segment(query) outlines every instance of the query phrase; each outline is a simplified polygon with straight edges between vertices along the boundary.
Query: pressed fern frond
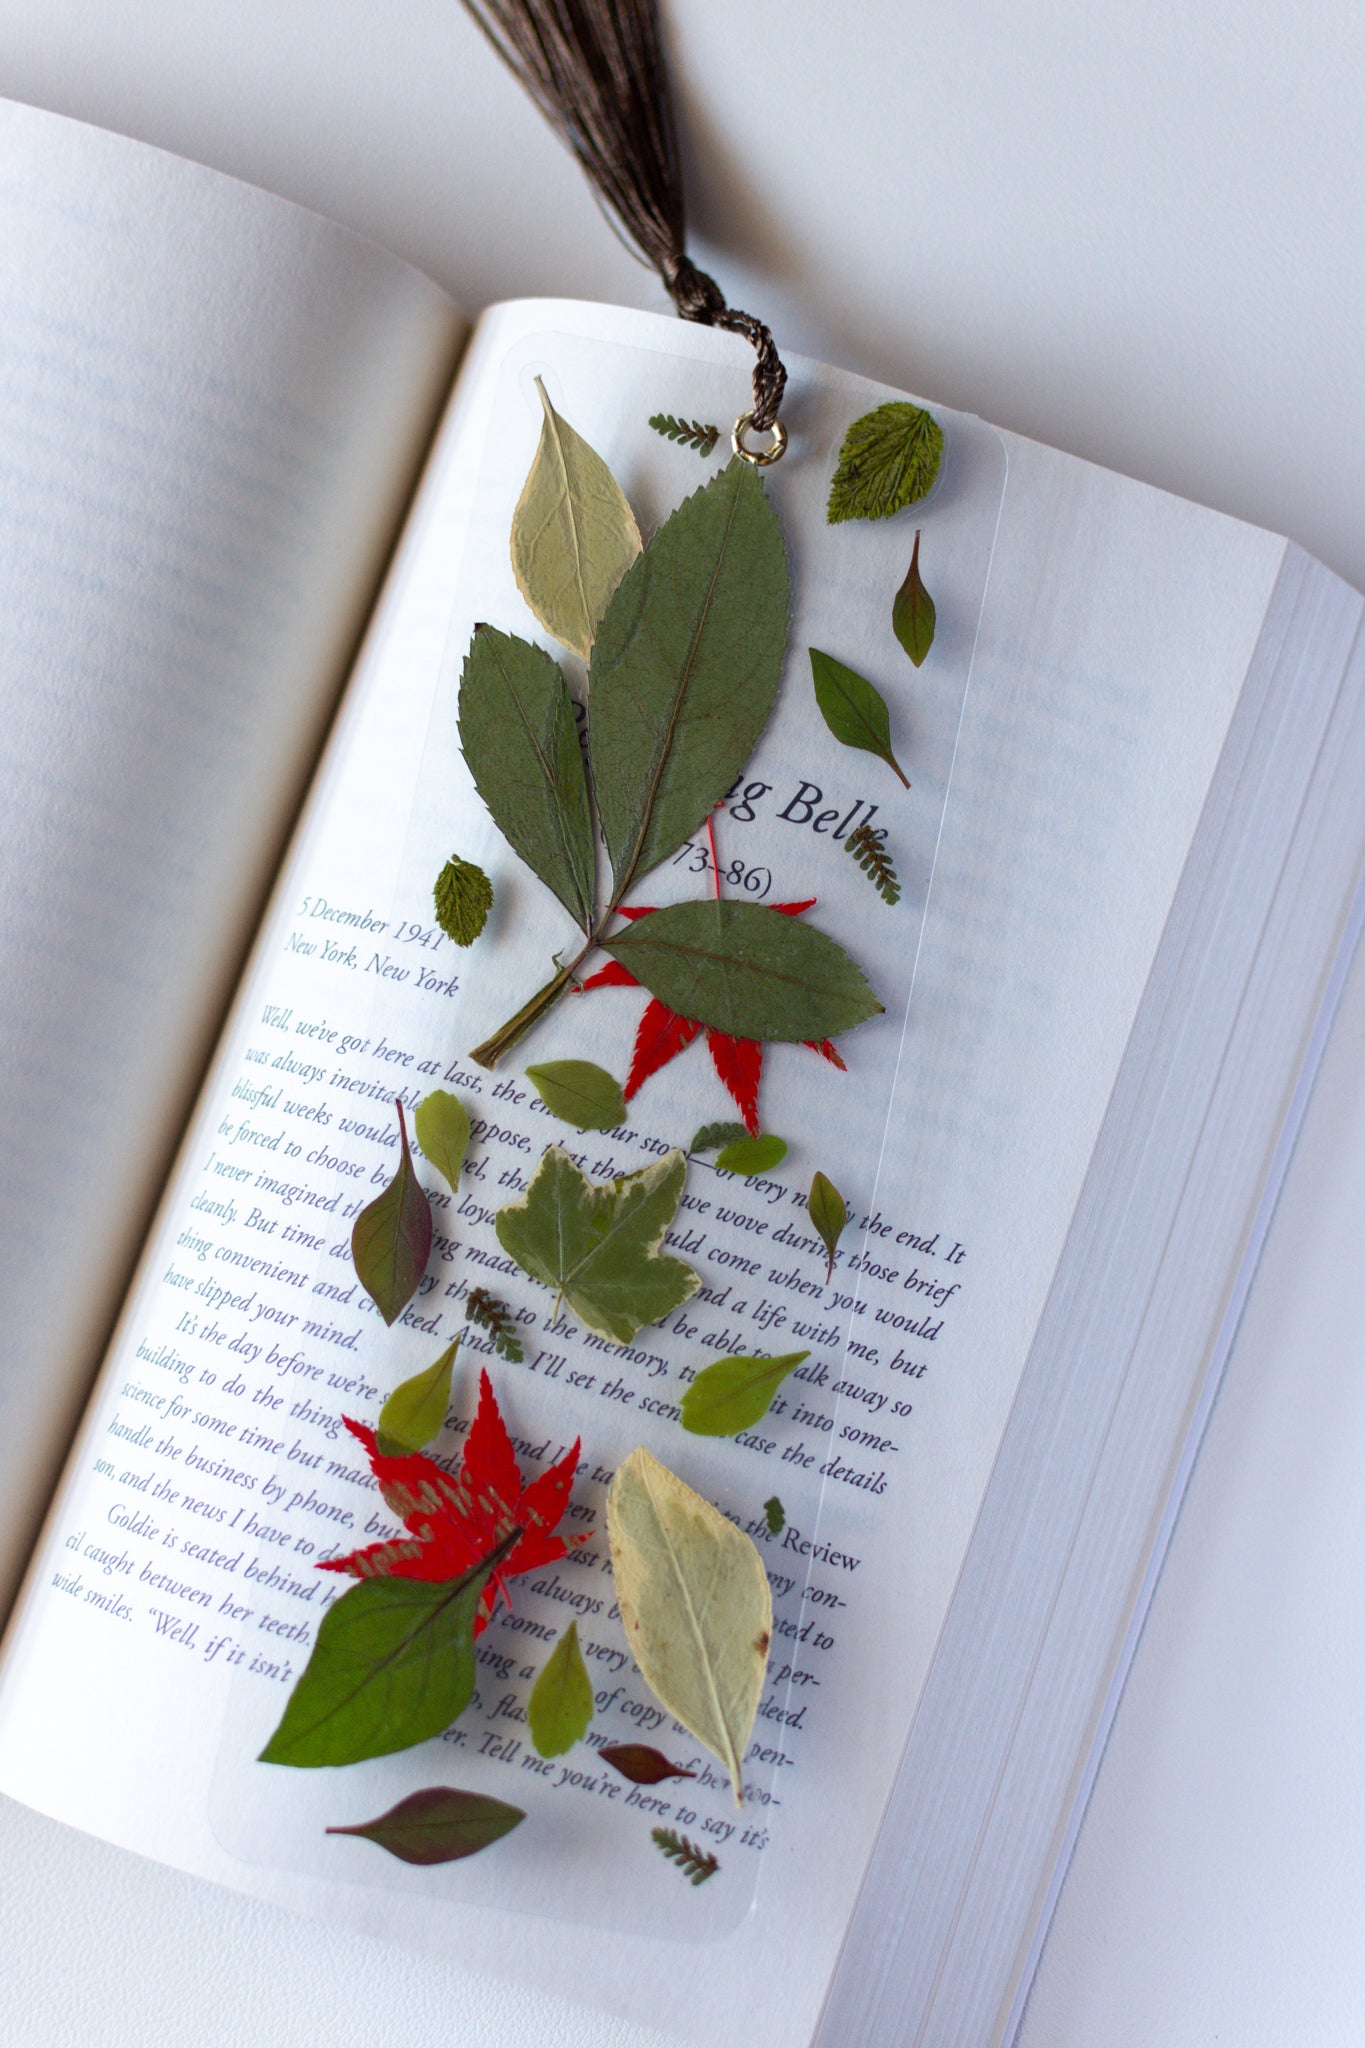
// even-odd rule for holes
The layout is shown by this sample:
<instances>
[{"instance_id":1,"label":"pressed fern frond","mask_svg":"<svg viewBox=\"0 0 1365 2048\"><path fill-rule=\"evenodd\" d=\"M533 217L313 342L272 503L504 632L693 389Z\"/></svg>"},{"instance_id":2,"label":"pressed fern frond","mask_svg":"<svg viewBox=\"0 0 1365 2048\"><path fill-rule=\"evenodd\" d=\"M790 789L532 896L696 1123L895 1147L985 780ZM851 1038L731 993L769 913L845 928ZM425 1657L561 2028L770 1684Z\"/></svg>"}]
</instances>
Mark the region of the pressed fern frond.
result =
<instances>
[{"instance_id":1,"label":"pressed fern frond","mask_svg":"<svg viewBox=\"0 0 1365 2048\"><path fill-rule=\"evenodd\" d=\"M488 1333L498 1354L510 1362L521 1362L524 1357L524 1349L512 1314L506 1304L487 1290L479 1287L471 1290L466 1302L466 1319L484 1328Z\"/></svg>"},{"instance_id":2,"label":"pressed fern frond","mask_svg":"<svg viewBox=\"0 0 1365 2048\"><path fill-rule=\"evenodd\" d=\"M690 1843L687 1837L663 1827L651 1830L652 1839L666 1857L678 1864L693 1885L698 1885L717 1872L720 1866L714 1854L706 1853Z\"/></svg>"},{"instance_id":3,"label":"pressed fern frond","mask_svg":"<svg viewBox=\"0 0 1365 2048\"><path fill-rule=\"evenodd\" d=\"M720 437L720 429L713 425L683 421L668 414L657 414L650 417L648 424L655 431L664 437L695 449L701 456L706 457L712 453Z\"/></svg>"},{"instance_id":4,"label":"pressed fern frond","mask_svg":"<svg viewBox=\"0 0 1365 2048\"><path fill-rule=\"evenodd\" d=\"M888 904L893 905L900 899L901 889L892 860L885 846L885 829L873 829L870 822L864 822L844 842L845 848L873 883L879 893Z\"/></svg>"}]
</instances>

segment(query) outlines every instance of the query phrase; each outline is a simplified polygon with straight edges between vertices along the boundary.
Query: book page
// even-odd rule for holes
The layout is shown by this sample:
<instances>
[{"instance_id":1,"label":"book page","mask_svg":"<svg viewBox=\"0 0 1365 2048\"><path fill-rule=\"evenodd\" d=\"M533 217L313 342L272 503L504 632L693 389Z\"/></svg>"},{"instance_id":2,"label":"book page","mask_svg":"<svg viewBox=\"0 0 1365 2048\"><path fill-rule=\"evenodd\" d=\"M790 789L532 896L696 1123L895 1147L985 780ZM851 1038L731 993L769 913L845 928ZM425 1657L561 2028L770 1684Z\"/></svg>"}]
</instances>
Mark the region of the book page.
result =
<instances>
[{"instance_id":1,"label":"book page","mask_svg":"<svg viewBox=\"0 0 1365 2048\"><path fill-rule=\"evenodd\" d=\"M4 102L0 107L0 572L5 715L0 736L0 1157L0 1299L0 1483L7 1506L0 1552L0 1609L22 1562L179 1131L292 810L348 662L454 359L462 322L446 298L408 266L316 216L196 165L62 118Z\"/></svg>"},{"instance_id":2,"label":"book page","mask_svg":"<svg viewBox=\"0 0 1365 2048\"><path fill-rule=\"evenodd\" d=\"M814 908L873 976L887 1013L841 1043L846 1072L800 1045L766 1053L761 1111L791 1149L773 1171L743 1182L695 1159L669 1246L703 1281L684 1308L622 1350L587 1335L503 1255L492 1225L550 1142L565 1142L596 1179L632 1170L733 1110L700 1041L643 1087L622 1130L581 1139L545 1114L523 1074L527 1059L580 1055L624 1073L644 994L617 987L576 994L493 1075L467 1052L535 987L572 933L470 793L454 730L458 670L475 621L532 632L506 557L506 530L538 429L535 375L617 472L648 528L702 478L694 454L653 441L644 421L659 409L725 424L746 360L724 337L594 308L517 305L482 322L404 546L31 1577L0 1693L4 1790L105 1836L283 1901L425 1942L714 2043L800 2041L817 2013L1270 588L1279 549L1269 540L1013 442L949 414L943 484L921 516L940 639L917 674L888 630L914 523L827 528L823 498L843 430L887 392L813 364L792 368L792 451L770 480L794 567L794 622L782 705L715 827L721 886ZM455 1462L487 1366L528 1477L582 1439L569 1528L593 1532L578 1554L520 1581L481 1641L477 1699L443 1739L354 1769L292 1772L256 1763L338 1584L316 1561L395 1532L342 1417L372 1421L386 1392L464 1330L463 1302L481 1284L513 1305L526 1350L514 1366L465 1335L441 1455ZM723 1505L760 1543L774 1592L774 1650L737 1812L718 1766L651 1700L625 1649L602 1537L604 1481L638 1441ZM437 1248L420 1296L387 1332L350 1267L349 1222L395 1168L395 1107L442 1086L462 1096L477 1140L453 1195L435 1177ZM518 1832L469 1864L420 1872L327 1834L433 1782L490 1792L527 1811ZM762 1422L732 1441L689 1437L676 1414L690 1377L719 1355L807 1351ZM836 747L812 703L806 649L814 643L868 674L887 694L909 794L876 758ZM593 1672L596 1713L587 1741L557 1761L537 1758L524 1723L530 1679L571 1617ZM431 930L430 881L452 851L487 867L498 891L490 934L461 956ZM904 858L903 903L883 904L839 843L870 805ZM695 1775L646 1791L594 1760L602 1741L649 1740ZM1136 681L1113 600L1131 574L1169 590ZM817 1167L845 1192L852 1219L830 1282L804 1210ZM717 1856L716 1877L691 1888L650 1841L662 1824ZM709 886L702 841L637 892L652 904ZM1198 676L1202 695L1171 745L1172 712ZM1203 579L1216 566L1222 602L1212 618Z\"/></svg>"}]
</instances>

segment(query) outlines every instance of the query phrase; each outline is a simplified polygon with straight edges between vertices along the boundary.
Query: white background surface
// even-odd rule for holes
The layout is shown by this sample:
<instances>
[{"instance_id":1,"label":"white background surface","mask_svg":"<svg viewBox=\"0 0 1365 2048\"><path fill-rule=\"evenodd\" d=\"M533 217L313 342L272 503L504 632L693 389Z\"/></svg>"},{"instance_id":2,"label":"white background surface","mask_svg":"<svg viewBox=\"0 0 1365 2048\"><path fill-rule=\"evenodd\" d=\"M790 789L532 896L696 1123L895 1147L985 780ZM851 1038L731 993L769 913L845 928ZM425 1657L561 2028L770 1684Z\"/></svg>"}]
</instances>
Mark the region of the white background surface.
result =
<instances>
[{"instance_id":1,"label":"white background surface","mask_svg":"<svg viewBox=\"0 0 1365 2048\"><path fill-rule=\"evenodd\" d=\"M1365 13L1341 0L956 1L674 0L668 8L700 258L790 346L869 372L1288 533L1363 585ZM1365 970L1358 966L1101 1775L1021 2037L1024 2048L1356 2047L1365 2003L1365 1483ZM0 0L0 91L162 144L316 206L412 256L474 309L492 297L555 290L658 307L662 294L612 237L574 171L450 0L236 0L230 9L158 0ZM0 2040L25 2044L249 2048L282 2038L349 2046L402 2037L513 2048L643 2048L652 2038L418 1958L290 1919L121 1855L7 1805L0 1808Z\"/></svg>"}]
</instances>

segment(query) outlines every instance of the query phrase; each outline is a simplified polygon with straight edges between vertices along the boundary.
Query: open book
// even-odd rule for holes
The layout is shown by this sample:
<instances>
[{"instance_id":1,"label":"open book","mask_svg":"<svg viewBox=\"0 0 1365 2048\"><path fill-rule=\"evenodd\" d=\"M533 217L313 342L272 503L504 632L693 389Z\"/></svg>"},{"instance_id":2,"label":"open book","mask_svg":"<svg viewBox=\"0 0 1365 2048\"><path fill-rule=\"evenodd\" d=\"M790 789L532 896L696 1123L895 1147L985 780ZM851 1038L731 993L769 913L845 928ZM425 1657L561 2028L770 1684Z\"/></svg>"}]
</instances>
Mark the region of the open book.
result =
<instances>
[{"instance_id":1,"label":"open book","mask_svg":"<svg viewBox=\"0 0 1365 2048\"><path fill-rule=\"evenodd\" d=\"M729 426L748 388L743 344L663 317L555 301L494 307L475 326L401 262L290 205L149 149L19 107L0 113L0 507L5 525L0 1257L0 1573L16 1603L0 1666L0 1791L116 1843L297 1908L434 1947L704 2044L997 2043L1011 2034L1199 1432L1231 1340L1359 922L1365 734L1357 595L1287 542L941 409L943 477L921 516L830 528L824 496L848 424L893 393L821 364L792 364L789 453L767 476L794 573L783 701L715 824L720 882L776 904L810 900L874 978L885 1012L845 1042L846 1072L799 1044L768 1049L762 1101L788 1156L747 1180L693 1156L670 1246L701 1278L684 1310L617 1347L579 1326L503 1254L493 1224L555 1142L600 1181L642 1166L734 1110L700 1042L647 1082L622 1128L583 1137L551 1118L523 1077L527 1058L585 1057L624 1075L643 993L585 990L491 1073L468 1054L539 982L572 931L501 837L474 789L455 731L458 676L476 622L539 638L512 574L507 531L541 428L538 383L618 476L646 534L722 463L648 431L655 412ZM602 1535L605 1482L641 1442L755 1535L773 1588L773 1652L736 1812L722 1769L661 1711L629 1656L602 1540L520 1581L481 1640L475 1699L443 1737L348 1769L288 1770L256 1761L339 1585L316 1561L395 1531L342 1417L361 1420L465 1329L441 1453L457 1460L487 1364L528 1479L581 1437L573 1526ZM350 1219L395 1170L395 1112L440 1087L465 1101L476 1139L454 1193L430 1172L436 1247L418 1298L387 1330L351 1267ZM422 1870L334 1834L437 1782L514 1801L527 1820L480 1857ZM680 1395L709 1358L806 1350L763 1423L731 1439L681 1431ZM812 645L882 682L910 792L872 755L835 746L810 692ZM588 1738L550 1766L527 1737L529 1681L574 1617L596 1691ZM939 631L928 663L911 672L887 625L917 520L931 549ZM433 926L431 883L452 852L487 869L496 892L489 933L460 953ZM875 816L898 853L902 901L883 903L841 842ZM648 1790L612 1775L598 1748L652 1740L695 1774ZM805 1210L815 1169L843 1190L851 1215L829 1283ZM704 838L652 874L637 901L681 902L715 880ZM525 1357L499 1360L463 1311L480 1284L512 1305ZM716 1877L692 1887L650 1840L664 1824L718 1858Z\"/></svg>"}]
</instances>

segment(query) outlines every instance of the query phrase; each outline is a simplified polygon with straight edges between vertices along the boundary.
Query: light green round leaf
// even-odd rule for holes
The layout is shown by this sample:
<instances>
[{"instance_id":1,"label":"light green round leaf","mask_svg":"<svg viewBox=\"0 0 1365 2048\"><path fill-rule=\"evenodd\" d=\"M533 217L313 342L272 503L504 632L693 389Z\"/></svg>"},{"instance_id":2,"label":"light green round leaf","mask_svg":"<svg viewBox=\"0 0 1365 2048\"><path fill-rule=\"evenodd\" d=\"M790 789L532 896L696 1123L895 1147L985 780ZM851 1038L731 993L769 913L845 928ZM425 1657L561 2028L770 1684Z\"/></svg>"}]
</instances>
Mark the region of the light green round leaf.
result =
<instances>
[{"instance_id":1,"label":"light green round leaf","mask_svg":"<svg viewBox=\"0 0 1365 2048\"><path fill-rule=\"evenodd\" d=\"M527 1707L527 1724L537 1753L546 1759L564 1754L582 1739L594 1715L594 1693L579 1644L576 1622L570 1623L535 1680Z\"/></svg>"},{"instance_id":2,"label":"light green round leaf","mask_svg":"<svg viewBox=\"0 0 1365 2048\"><path fill-rule=\"evenodd\" d=\"M459 1336L431 1367L401 1383L387 1398L379 1415L376 1434L379 1452L386 1457L399 1456L419 1451L439 1434L449 1407L453 1364L460 1343Z\"/></svg>"},{"instance_id":3,"label":"light green round leaf","mask_svg":"<svg viewBox=\"0 0 1365 2048\"><path fill-rule=\"evenodd\" d=\"M588 1061L565 1059L529 1066L526 1075L552 1114L580 1130L607 1131L625 1122L626 1108L621 1084L604 1069Z\"/></svg>"},{"instance_id":4,"label":"light green round leaf","mask_svg":"<svg viewBox=\"0 0 1365 2048\"><path fill-rule=\"evenodd\" d=\"M455 1192L470 1140L471 1128L468 1113L458 1098L444 1090L436 1090L425 1096L414 1113L414 1132L423 1155Z\"/></svg>"},{"instance_id":5,"label":"light green round leaf","mask_svg":"<svg viewBox=\"0 0 1365 2048\"><path fill-rule=\"evenodd\" d=\"M766 1414L776 1391L786 1376L809 1356L808 1349L776 1357L734 1355L717 1361L700 1372L684 1394L681 1404L681 1424L694 1435L730 1436L749 1428Z\"/></svg>"},{"instance_id":6,"label":"light green round leaf","mask_svg":"<svg viewBox=\"0 0 1365 2048\"><path fill-rule=\"evenodd\" d=\"M830 525L851 519L876 519L890 516L927 495L937 476L943 449L943 431L928 412L905 401L890 401L859 417L847 430L830 490L826 518Z\"/></svg>"},{"instance_id":7,"label":"light green round leaf","mask_svg":"<svg viewBox=\"0 0 1365 2048\"><path fill-rule=\"evenodd\" d=\"M717 1169L737 1176L748 1177L767 1171L781 1162L788 1150L786 1141L772 1134L761 1134L757 1136L746 1136L724 1146L714 1162Z\"/></svg>"},{"instance_id":8,"label":"light green round leaf","mask_svg":"<svg viewBox=\"0 0 1365 2048\"><path fill-rule=\"evenodd\" d=\"M433 895L436 918L443 932L461 947L469 947L483 931L493 902L493 887L482 868L453 855L445 864L434 886Z\"/></svg>"}]
</instances>

